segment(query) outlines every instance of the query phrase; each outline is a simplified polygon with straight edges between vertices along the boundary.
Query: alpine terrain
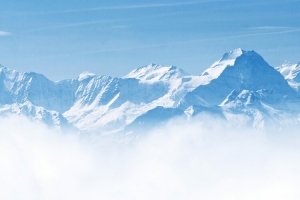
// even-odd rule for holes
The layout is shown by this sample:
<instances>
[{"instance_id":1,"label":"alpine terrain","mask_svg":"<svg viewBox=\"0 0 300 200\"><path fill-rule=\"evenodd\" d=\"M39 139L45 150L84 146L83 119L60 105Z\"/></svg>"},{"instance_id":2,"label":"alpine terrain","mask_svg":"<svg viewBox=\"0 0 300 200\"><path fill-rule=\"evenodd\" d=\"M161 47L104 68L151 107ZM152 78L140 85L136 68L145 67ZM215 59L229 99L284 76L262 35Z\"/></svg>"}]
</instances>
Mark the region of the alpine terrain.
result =
<instances>
[{"instance_id":1,"label":"alpine terrain","mask_svg":"<svg viewBox=\"0 0 300 200\"><path fill-rule=\"evenodd\" d=\"M262 130L270 125L280 128L300 124L300 63L292 64L286 62L281 66L273 68L258 54L254 51L245 51L241 49L236 49L224 54L222 58L214 63L200 75L191 75L181 69L174 66L164 66L152 64L135 69L123 77L98 76L88 72L82 73L75 79L56 81L52 81L40 74L29 72L19 72L0 66L0 115L23 115L35 121L39 121L57 130L70 129L82 132L101 133L131 132L135 130L165 123L168 120L179 117L185 120L204 114L212 115L237 124L245 124ZM201 116L196 118L201 121Z\"/></svg>"}]
</instances>

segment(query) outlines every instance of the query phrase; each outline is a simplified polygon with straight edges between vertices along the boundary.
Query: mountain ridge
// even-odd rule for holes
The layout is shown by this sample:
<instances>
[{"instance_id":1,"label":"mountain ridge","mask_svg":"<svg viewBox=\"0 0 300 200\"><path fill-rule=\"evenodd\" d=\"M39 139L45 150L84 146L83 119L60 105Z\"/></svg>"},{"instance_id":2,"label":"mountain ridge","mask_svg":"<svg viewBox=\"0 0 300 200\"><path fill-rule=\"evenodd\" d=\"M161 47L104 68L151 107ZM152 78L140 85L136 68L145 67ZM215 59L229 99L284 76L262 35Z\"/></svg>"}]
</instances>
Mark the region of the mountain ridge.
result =
<instances>
[{"instance_id":1,"label":"mountain ridge","mask_svg":"<svg viewBox=\"0 0 300 200\"><path fill-rule=\"evenodd\" d=\"M246 123L257 128L264 128L267 124L282 120L286 116L293 118L295 123L299 123L300 105L300 96L297 84L300 69L299 64L284 64L279 67L272 67L255 51L246 51L239 48L225 54L200 75L191 75L176 66L165 66L153 64L146 65L133 70L123 77L99 76L89 72L83 72L77 78L58 81L51 81L43 75L32 72L18 72L0 65L0 108L13 114L23 114L34 120L39 120L52 127L60 124L71 125L82 131L104 133L115 133L133 127L140 127L135 124L149 124L151 120L158 124L177 116L181 116L187 119L203 112L217 116L226 120L234 120L236 115L245 115ZM48 117L42 118L40 113L34 112L20 112L23 110L42 110Z\"/></svg>"}]
</instances>

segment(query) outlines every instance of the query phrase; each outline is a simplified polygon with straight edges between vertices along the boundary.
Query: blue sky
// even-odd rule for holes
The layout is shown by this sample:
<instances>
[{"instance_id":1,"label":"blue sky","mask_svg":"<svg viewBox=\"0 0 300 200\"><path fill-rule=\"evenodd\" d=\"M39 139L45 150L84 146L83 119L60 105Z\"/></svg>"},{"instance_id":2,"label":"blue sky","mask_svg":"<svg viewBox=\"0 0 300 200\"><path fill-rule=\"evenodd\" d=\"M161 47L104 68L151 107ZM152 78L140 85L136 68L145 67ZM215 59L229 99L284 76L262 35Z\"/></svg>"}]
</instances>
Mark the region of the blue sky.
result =
<instances>
[{"instance_id":1,"label":"blue sky","mask_svg":"<svg viewBox=\"0 0 300 200\"><path fill-rule=\"evenodd\" d=\"M268 63L274 66L280 65L286 60L296 63L300 60L300 1L294 0L256 0L252 1L230 0L195 0L187 1L175 0L148 1L118 0L112 1L72 0L54 0L50 1L26 0L2 0L0 4L0 64L19 71L34 71L45 75L52 80L58 80L68 78L76 78L82 71L89 71L100 75L123 76L133 69L151 63L177 66L192 74L199 74L217 60L226 52L240 47L246 50L254 50L263 56Z\"/></svg>"}]
</instances>

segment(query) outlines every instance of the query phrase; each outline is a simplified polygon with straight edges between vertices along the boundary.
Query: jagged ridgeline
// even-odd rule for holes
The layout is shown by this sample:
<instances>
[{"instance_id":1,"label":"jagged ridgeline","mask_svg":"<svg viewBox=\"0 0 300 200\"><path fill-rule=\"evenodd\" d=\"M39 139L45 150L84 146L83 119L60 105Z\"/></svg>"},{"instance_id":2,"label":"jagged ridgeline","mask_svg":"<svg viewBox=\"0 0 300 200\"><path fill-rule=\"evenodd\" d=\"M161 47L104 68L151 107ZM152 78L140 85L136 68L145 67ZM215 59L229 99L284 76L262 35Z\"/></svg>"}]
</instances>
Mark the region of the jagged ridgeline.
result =
<instances>
[{"instance_id":1,"label":"jagged ridgeline","mask_svg":"<svg viewBox=\"0 0 300 200\"><path fill-rule=\"evenodd\" d=\"M296 64L285 63L281 66L273 68L258 54L254 51L245 51L241 49L236 49L227 53L219 60L214 63L200 75L191 75L181 69L174 66L164 66L152 64L135 69L122 78L106 76L99 76L89 73L81 73L77 79L64 80L55 82L48 79L43 75L35 73L19 72L0 66L0 112L1 116L10 115L23 115L33 120L42 122L56 129L72 129L84 132L105 133L113 133L123 131L129 132L138 129L153 127L176 117L180 117L187 120L203 113L215 116L234 123L245 124L257 128L263 128L269 125L281 127L300 124L300 96L299 92L300 82L300 63Z\"/></svg>"}]
</instances>

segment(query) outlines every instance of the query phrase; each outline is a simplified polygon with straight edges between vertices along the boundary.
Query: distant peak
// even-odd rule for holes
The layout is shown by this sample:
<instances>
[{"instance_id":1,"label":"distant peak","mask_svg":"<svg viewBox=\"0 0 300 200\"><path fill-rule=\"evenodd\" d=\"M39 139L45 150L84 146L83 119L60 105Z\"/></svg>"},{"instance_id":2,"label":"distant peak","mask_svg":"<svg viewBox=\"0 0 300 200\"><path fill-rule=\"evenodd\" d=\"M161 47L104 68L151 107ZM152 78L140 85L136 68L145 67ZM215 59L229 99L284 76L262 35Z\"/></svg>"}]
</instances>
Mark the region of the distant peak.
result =
<instances>
[{"instance_id":1,"label":"distant peak","mask_svg":"<svg viewBox=\"0 0 300 200\"><path fill-rule=\"evenodd\" d=\"M154 63L151 63L146 66L155 67L160 66L162 65L158 65Z\"/></svg>"},{"instance_id":2,"label":"distant peak","mask_svg":"<svg viewBox=\"0 0 300 200\"><path fill-rule=\"evenodd\" d=\"M5 67L0 64L0 68L3 69L7 69L7 67Z\"/></svg>"},{"instance_id":3,"label":"distant peak","mask_svg":"<svg viewBox=\"0 0 300 200\"><path fill-rule=\"evenodd\" d=\"M158 69L164 66L156 64L153 63L151 63L147 65L140 68L142 68L146 67L151 68Z\"/></svg>"},{"instance_id":4,"label":"distant peak","mask_svg":"<svg viewBox=\"0 0 300 200\"><path fill-rule=\"evenodd\" d=\"M167 66L159 65L151 63L151 64L144 66L138 68L132 71L123 78L134 78L139 79L145 81L152 81L157 80L155 81L163 80L167 80L171 78L180 78L180 77L188 75L189 74L175 66Z\"/></svg>"},{"instance_id":5,"label":"distant peak","mask_svg":"<svg viewBox=\"0 0 300 200\"><path fill-rule=\"evenodd\" d=\"M234 54L237 53L241 55L242 53L246 52L246 51L240 48L237 48L229 52L230 53Z\"/></svg>"},{"instance_id":6,"label":"distant peak","mask_svg":"<svg viewBox=\"0 0 300 200\"><path fill-rule=\"evenodd\" d=\"M12 70L8 68L3 66L0 64L0 70L6 72L10 71L14 71L16 70Z\"/></svg>"},{"instance_id":7,"label":"distant peak","mask_svg":"<svg viewBox=\"0 0 300 200\"><path fill-rule=\"evenodd\" d=\"M154 64L155 63L150 63L150 64L137 68L136 71L140 70L145 69L145 68L154 70L159 69L165 67L166 67L166 66Z\"/></svg>"},{"instance_id":8,"label":"distant peak","mask_svg":"<svg viewBox=\"0 0 300 200\"><path fill-rule=\"evenodd\" d=\"M93 73L87 71L82 73L81 73L78 78L78 81L81 81L88 78L89 78L97 76Z\"/></svg>"},{"instance_id":9,"label":"distant peak","mask_svg":"<svg viewBox=\"0 0 300 200\"><path fill-rule=\"evenodd\" d=\"M232 51L225 53L220 61L226 60L230 60L235 59L245 53L247 51L240 49L242 48L239 48L235 49Z\"/></svg>"},{"instance_id":10,"label":"distant peak","mask_svg":"<svg viewBox=\"0 0 300 200\"><path fill-rule=\"evenodd\" d=\"M219 77L222 72L228 67L231 67L235 65L237 59L239 58L250 59L250 60L255 59L261 60L262 58L261 56L254 51L253 50L249 51L246 51L240 48L238 48L224 54L222 58L214 63L200 75L205 77L208 82Z\"/></svg>"}]
</instances>

